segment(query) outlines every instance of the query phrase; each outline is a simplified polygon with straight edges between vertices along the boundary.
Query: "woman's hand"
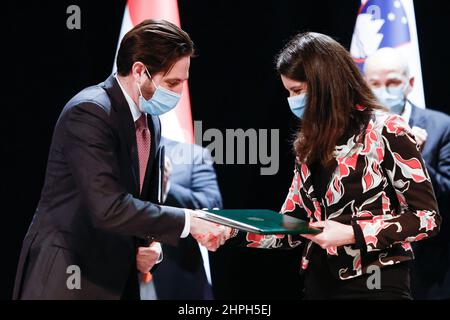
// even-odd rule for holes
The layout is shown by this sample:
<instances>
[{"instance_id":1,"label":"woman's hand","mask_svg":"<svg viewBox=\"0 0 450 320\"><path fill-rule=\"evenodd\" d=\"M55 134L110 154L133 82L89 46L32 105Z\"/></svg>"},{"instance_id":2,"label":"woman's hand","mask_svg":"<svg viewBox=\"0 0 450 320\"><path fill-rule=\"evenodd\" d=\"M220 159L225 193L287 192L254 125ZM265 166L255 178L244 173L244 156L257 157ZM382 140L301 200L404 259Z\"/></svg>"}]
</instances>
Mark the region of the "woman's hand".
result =
<instances>
[{"instance_id":1,"label":"woman's hand","mask_svg":"<svg viewBox=\"0 0 450 320\"><path fill-rule=\"evenodd\" d=\"M320 233L315 235L307 234L301 234L301 236L314 242L324 249L327 249L333 247L337 247L345 245L354 244L355 240L354 234L352 226L343 224L335 221L329 220L325 220L327 221L311 223L310 227L323 228L323 231Z\"/></svg>"}]
</instances>

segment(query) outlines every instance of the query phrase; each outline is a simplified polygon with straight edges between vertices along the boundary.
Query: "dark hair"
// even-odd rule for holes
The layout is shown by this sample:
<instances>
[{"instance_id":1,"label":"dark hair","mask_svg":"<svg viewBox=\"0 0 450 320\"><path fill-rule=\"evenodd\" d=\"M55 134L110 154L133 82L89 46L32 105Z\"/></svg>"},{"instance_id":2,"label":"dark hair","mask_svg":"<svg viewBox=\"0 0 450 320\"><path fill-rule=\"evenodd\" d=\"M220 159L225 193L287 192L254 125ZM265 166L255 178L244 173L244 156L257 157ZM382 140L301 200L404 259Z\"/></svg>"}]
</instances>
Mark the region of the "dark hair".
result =
<instances>
[{"instance_id":1,"label":"dark hair","mask_svg":"<svg viewBox=\"0 0 450 320\"><path fill-rule=\"evenodd\" d=\"M294 142L294 150L298 159L309 164L319 160L324 166L332 159L335 148L341 138L360 133L364 131L372 116L374 110L383 108L377 101L348 52L344 47L330 37L322 34L309 32L295 35L281 51L276 58L276 68L279 74L283 75L290 79L307 83L307 103L301 123Z\"/></svg>"},{"instance_id":2,"label":"dark hair","mask_svg":"<svg viewBox=\"0 0 450 320\"><path fill-rule=\"evenodd\" d=\"M117 60L117 71L119 75L124 76L128 75L131 71L132 66L135 62L139 61L145 64L151 74L162 72L168 72L175 62L181 58L187 56L192 56L194 52L194 45L188 34L175 25L165 20L155 20L149 19L142 22L126 33L122 40L118 51Z\"/></svg>"}]
</instances>

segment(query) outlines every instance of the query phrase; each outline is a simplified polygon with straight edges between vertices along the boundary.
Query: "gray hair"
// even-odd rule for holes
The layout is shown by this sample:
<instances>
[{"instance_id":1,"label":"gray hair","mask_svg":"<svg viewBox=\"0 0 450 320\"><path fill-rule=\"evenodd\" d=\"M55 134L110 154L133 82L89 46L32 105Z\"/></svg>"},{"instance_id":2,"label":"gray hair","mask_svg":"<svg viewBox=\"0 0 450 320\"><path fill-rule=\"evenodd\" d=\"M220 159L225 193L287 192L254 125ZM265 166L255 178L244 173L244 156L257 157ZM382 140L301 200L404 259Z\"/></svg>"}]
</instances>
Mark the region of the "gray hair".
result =
<instances>
[{"instance_id":1,"label":"gray hair","mask_svg":"<svg viewBox=\"0 0 450 320\"><path fill-rule=\"evenodd\" d=\"M410 76L410 70L409 66L408 61L405 56L401 53L399 49L387 47L378 50L366 59L364 65L364 74L368 68L380 66L388 63L389 64L393 65L400 70L401 70L404 75L409 78Z\"/></svg>"}]
</instances>

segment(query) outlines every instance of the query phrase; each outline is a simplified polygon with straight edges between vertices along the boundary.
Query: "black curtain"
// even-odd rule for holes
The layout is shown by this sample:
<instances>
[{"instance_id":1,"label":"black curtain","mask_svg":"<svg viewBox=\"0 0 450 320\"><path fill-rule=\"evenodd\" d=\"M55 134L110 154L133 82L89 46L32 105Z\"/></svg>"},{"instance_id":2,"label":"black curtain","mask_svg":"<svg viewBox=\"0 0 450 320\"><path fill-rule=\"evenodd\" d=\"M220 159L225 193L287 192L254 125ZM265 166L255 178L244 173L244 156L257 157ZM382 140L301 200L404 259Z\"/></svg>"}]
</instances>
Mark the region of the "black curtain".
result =
<instances>
[{"instance_id":1,"label":"black curtain","mask_svg":"<svg viewBox=\"0 0 450 320\"><path fill-rule=\"evenodd\" d=\"M192 62L189 81L193 119L203 121L203 131L209 128L228 129L280 129L280 164L278 175L262 176L258 165L216 165L225 207L230 208L266 208L279 210L292 180L293 160L290 142L296 127L295 119L289 110L284 90L274 71L274 56L291 36L301 31L314 31L331 35L349 49L356 16L360 0L334 1L236 1L178 0L182 26L192 37L197 47L197 57ZM2 217L0 237L2 249L0 280L0 299L10 299L21 243L38 202L45 172L48 151L54 125L64 104L82 88L103 81L111 73L125 5L125 1L61 1L6 2L2 11L2 124ZM300 297L299 258L298 250L279 252L240 248L224 248L211 255L214 290L217 298L258 298L295 299ZM446 15L449 10L448 1L415 1L415 5L426 98L429 107L448 113L449 96L447 76L450 70L446 47L450 22ZM66 26L67 6L77 4L81 10L81 30L68 30Z\"/></svg>"}]
</instances>

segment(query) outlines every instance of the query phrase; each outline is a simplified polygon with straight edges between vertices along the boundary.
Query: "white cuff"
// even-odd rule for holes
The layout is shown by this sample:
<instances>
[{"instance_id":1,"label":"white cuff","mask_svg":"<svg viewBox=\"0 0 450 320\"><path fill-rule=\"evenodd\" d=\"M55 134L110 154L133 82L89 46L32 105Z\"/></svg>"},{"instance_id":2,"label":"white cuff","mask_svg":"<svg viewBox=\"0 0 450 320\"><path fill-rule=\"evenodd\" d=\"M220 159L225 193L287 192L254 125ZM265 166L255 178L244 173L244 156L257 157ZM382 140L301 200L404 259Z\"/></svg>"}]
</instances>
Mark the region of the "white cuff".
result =
<instances>
[{"instance_id":1,"label":"white cuff","mask_svg":"<svg viewBox=\"0 0 450 320\"><path fill-rule=\"evenodd\" d=\"M164 204L166 200L171 187L170 180L167 181L166 189L163 195L163 202Z\"/></svg>"},{"instance_id":2,"label":"white cuff","mask_svg":"<svg viewBox=\"0 0 450 320\"><path fill-rule=\"evenodd\" d=\"M185 224L182 232L180 236L180 238L185 238L189 235L190 231L190 216L189 212L186 209L184 210L185 214Z\"/></svg>"},{"instance_id":3,"label":"white cuff","mask_svg":"<svg viewBox=\"0 0 450 320\"><path fill-rule=\"evenodd\" d=\"M158 243L160 248L160 255L157 261L156 260L156 264L158 264L163 261L163 252L162 247L160 243Z\"/></svg>"}]
</instances>

